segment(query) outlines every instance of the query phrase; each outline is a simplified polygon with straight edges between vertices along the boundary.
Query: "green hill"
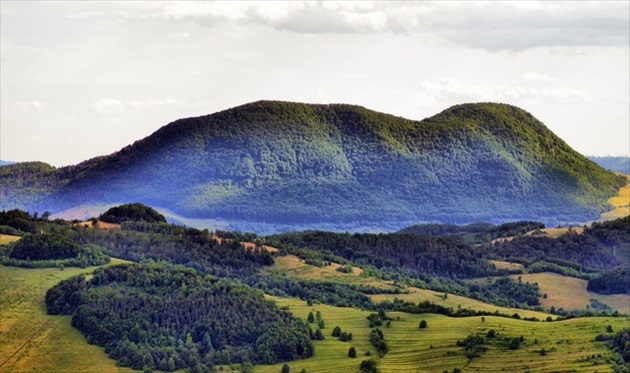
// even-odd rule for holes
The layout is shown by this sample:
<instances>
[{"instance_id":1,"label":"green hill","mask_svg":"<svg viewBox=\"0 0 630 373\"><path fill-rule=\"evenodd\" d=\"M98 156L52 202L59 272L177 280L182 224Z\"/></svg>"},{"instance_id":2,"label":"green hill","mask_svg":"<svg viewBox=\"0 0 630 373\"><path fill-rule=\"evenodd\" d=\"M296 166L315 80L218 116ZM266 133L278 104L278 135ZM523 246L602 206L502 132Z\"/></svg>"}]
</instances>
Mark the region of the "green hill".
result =
<instances>
[{"instance_id":1,"label":"green hill","mask_svg":"<svg viewBox=\"0 0 630 373\"><path fill-rule=\"evenodd\" d=\"M1 207L58 211L84 203L137 202L169 209L187 217L220 219L283 225L374 227L378 229L397 229L420 222L463 223L482 221L498 223L510 220L534 220L552 224L596 219L607 207L606 200L626 182L577 153L530 114L513 106L489 103L457 105L423 121L414 121L349 105L320 105L266 101L260 101L202 117L182 119L163 127L151 135L111 155L95 158L73 166L56 169L40 163L22 163L0 168Z\"/></svg>"}]
</instances>

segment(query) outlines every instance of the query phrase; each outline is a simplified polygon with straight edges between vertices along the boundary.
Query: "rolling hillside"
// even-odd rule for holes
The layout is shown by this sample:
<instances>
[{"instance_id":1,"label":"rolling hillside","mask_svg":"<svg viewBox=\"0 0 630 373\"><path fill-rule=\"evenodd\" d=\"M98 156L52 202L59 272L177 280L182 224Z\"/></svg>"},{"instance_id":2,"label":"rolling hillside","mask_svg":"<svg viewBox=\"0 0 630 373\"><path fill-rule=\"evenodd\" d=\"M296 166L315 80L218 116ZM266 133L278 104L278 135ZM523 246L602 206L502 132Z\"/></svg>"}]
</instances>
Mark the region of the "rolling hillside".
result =
<instances>
[{"instance_id":1,"label":"rolling hillside","mask_svg":"<svg viewBox=\"0 0 630 373\"><path fill-rule=\"evenodd\" d=\"M57 169L42 163L21 163L0 168L0 207L56 212L85 203L139 202L168 209L187 217L219 219L280 225L299 225L314 228L322 226L367 227L374 229L396 229L419 222L464 223L479 221L537 220L549 224L596 219L608 207L606 202L625 181L578 154L530 114L518 108L502 104L468 104L455 106L423 121L413 121L349 105L319 105L266 101L260 101L202 117L181 119L163 127L150 136L109 155L88 160L77 165Z\"/></svg>"}]
</instances>

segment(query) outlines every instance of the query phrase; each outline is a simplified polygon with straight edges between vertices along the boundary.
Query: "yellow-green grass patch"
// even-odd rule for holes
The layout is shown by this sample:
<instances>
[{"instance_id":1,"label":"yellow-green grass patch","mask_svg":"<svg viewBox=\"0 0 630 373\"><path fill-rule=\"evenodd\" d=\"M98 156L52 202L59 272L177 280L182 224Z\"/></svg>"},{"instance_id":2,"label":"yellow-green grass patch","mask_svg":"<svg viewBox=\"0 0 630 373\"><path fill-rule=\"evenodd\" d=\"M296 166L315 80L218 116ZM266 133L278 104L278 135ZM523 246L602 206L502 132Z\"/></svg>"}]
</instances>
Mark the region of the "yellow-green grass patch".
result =
<instances>
[{"instance_id":1,"label":"yellow-green grass patch","mask_svg":"<svg viewBox=\"0 0 630 373\"><path fill-rule=\"evenodd\" d=\"M254 243L250 242L241 241L240 244L247 249L254 249L259 248L267 251L271 253L277 252L280 250L277 248L265 245L261 245L259 246ZM223 240L227 240L223 238L213 234L211 237L212 239L217 240L220 244ZM232 240L226 239L230 242Z\"/></svg>"},{"instance_id":2,"label":"yellow-green grass patch","mask_svg":"<svg viewBox=\"0 0 630 373\"><path fill-rule=\"evenodd\" d=\"M114 230L121 229L121 225L120 224L104 222L105 221L98 221L96 227L100 229L109 230ZM87 222L82 222L75 224L78 226L90 228L94 228L94 226L91 221L85 221Z\"/></svg>"},{"instance_id":3,"label":"yellow-green grass patch","mask_svg":"<svg viewBox=\"0 0 630 373\"><path fill-rule=\"evenodd\" d=\"M357 267L353 267L353 273L347 273L338 271L341 265L333 262L329 265L319 267L308 264L302 259L293 255L287 255L274 258L274 265L266 270L272 272L286 274L286 276L294 278L318 280L359 285L367 285L381 288L394 289L393 281L385 281L378 279L362 276L363 270Z\"/></svg>"},{"instance_id":4,"label":"yellow-green grass patch","mask_svg":"<svg viewBox=\"0 0 630 373\"><path fill-rule=\"evenodd\" d=\"M630 215L630 176L626 175L628 181L627 185L623 187L619 190L618 195L609 199L608 203L612 205L614 209L601 215L601 220L613 220L619 218L625 217Z\"/></svg>"},{"instance_id":5,"label":"yellow-green grass patch","mask_svg":"<svg viewBox=\"0 0 630 373\"><path fill-rule=\"evenodd\" d=\"M545 232L544 237L557 238L571 231L576 233L578 234L582 234L584 229L583 227L573 227L571 228L545 228L540 231ZM534 235L536 231L532 231L527 233L529 235Z\"/></svg>"},{"instance_id":6,"label":"yellow-green grass patch","mask_svg":"<svg viewBox=\"0 0 630 373\"><path fill-rule=\"evenodd\" d=\"M22 237L19 236L10 235L4 234L0 234L0 245L4 245L17 241Z\"/></svg>"},{"instance_id":7,"label":"yellow-green grass patch","mask_svg":"<svg viewBox=\"0 0 630 373\"><path fill-rule=\"evenodd\" d=\"M444 293L413 287L404 287L406 293L396 294L373 294L369 295L372 300L378 303L396 298L406 301L418 303L426 300L447 307L452 307L453 309L464 308L489 312L497 312L510 315L517 313L524 318L535 317L542 320L546 318L549 314L534 311L502 307L461 296L449 294L445 300L443 297ZM363 285L370 285L375 287L392 289L396 288L391 281L385 281L378 279L360 276L358 270L349 275L336 270L340 265L319 267L306 264L302 259L292 255L279 257L274 258L275 264L268 271L285 274L289 277L305 279L311 279L352 284Z\"/></svg>"},{"instance_id":8,"label":"yellow-green grass patch","mask_svg":"<svg viewBox=\"0 0 630 373\"><path fill-rule=\"evenodd\" d=\"M523 264L504 261L493 260L489 260L489 263L493 264L497 269L518 270L525 272L526 270L524 266L522 265Z\"/></svg>"},{"instance_id":9,"label":"yellow-green grass patch","mask_svg":"<svg viewBox=\"0 0 630 373\"><path fill-rule=\"evenodd\" d=\"M542 237L557 238L569 232L574 232L578 234L582 234L584 230L584 227L560 227L558 228L545 228L537 230L533 230L526 233L526 235L536 237ZM509 236L495 239L490 242L494 243L498 243L512 241L516 236Z\"/></svg>"},{"instance_id":10,"label":"yellow-green grass patch","mask_svg":"<svg viewBox=\"0 0 630 373\"><path fill-rule=\"evenodd\" d=\"M458 295L450 294L444 300L444 293L438 292L431 290L421 289L413 287L408 287L409 293L405 294L378 294L370 295L371 299L376 302L382 302L386 300L392 301L396 298L405 301L417 303L427 300L433 303L446 307L469 309L494 313L496 311L502 314L512 315L516 313L523 318L528 318L535 317L541 320L548 318L549 314L541 312L519 309L515 308L501 307Z\"/></svg>"},{"instance_id":11,"label":"yellow-green grass patch","mask_svg":"<svg viewBox=\"0 0 630 373\"><path fill-rule=\"evenodd\" d=\"M3 373L14 372L131 372L130 369L117 367L114 360L110 359L101 348L88 344L79 331L70 326L70 316L47 316L44 299L46 291L60 281L78 274L91 272L97 267L79 268L66 268L62 270L49 268L45 269L31 269L0 266L0 369ZM124 261L113 259L111 264L118 264Z\"/></svg>"},{"instance_id":12,"label":"yellow-green grass patch","mask_svg":"<svg viewBox=\"0 0 630 373\"><path fill-rule=\"evenodd\" d=\"M393 320L390 327L380 326L390 351L382 358L378 359L378 365L381 372L440 372L457 368L467 371L498 372L503 370L513 372L551 372L556 371L611 372L610 352L604 343L594 341L596 335L604 333L607 325L612 325L614 332L630 326L627 318L584 318L555 322L532 322L492 316L478 317L452 318L441 315L427 314L414 315L400 312L387 313ZM326 326L323 332L327 340L314 342L315 356L309 359L288 362L292 372L298 372L304 369L310 373L347 372L357 371L361 361L367 358L364 353L369 350L373 358L377 354L368 342L369 324L366 318L371 312L348 308L333 307L317 304L310 306L304 301L286 298L268 297L276 302L278 306L285 306L297 316L305 320L309 312L320 311ZM471 361L466 358L462 347L456 346L457 340L463 340L470 334L485 335L491 328L499 334L494 343L487 344L488 351ZM341 342L330 335L335 325L353 334L353 341ZM521 336L525 339L519 350L507 350L504 338L517 338ZM254 371L264 373L280 372L282 364L267 366L256 366ZM350 345L357 349L357 358L353 359L347 356ZM425 330L417 328L421 319L427 321L428 326ZM549 352L544 356L539 355L542 348ZM590 359L593 354L596 358Z\"/></svg>"},{"instance_id":13,"label":"yellow-green grass patch","mask_svg":"<svg viewBox=\"0 0 630 373\"><path fill-rule=\"evenodd\" d=\"M590 304L590 299L595 299L604 304L624 314L630 314L630 296L621 294L615 295L605 295L586 291L588 281L576 278L548 272L541 273L514 275L509 276L516 282L520 276L522 282L537 283L539 287L541 295L547 294L547 298L541 297L540 302L543 307L549 308L553 305L556 309L561 308L567 310L582 310L587 308ZM489 281L494 281L497 277L471 279L470 282L482 283Z\"/></svg>"}]
</instances>

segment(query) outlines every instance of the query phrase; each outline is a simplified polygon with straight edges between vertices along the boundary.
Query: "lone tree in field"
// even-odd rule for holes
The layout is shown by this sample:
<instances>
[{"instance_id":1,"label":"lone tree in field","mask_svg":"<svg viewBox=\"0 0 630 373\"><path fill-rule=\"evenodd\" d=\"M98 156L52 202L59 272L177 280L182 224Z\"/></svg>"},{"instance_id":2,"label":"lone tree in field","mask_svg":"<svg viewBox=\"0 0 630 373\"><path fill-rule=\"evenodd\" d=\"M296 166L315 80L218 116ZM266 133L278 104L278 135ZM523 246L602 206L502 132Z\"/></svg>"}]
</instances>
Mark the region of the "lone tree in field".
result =
<instances>
[{"instance_id":1,"label":"lone tree in field","mask_svg":"<svg viewBox=\"0 0 630 373\"><path fill-rule=\"evenodd\" d=\"M427 324L426 319L425 321L424 319L420 321L419 326L420 329L424 329L427 328Z\"/></svg>"},{"instance_id":2,"label":"lone tree in field","mask_svg":"<svg viewBox=\"0 0 630 373\"><path fill-rule=\"evenodd\" d=\"M512 338L509 343L507 347L511 350L515 350L520 348L521 343L521 339L519 338Z\"/></svg>"},{"instance_id":3,"label":"lone tree in field","mask_svg":"<svg viewBox=\"0 0 630 373\"><path fill-rule=\"evenodd\" d=\"M362 373L377 373L379 372L376 361L373 359L369 359L371 360L363 360L360 365L358 370Z\"/></svg>"},{"instance_id":4,"label":"lone tree in field","mask_svg":"<svg viewBox=\"0 0 630 373\"><path fill-rule=\"evenodd\" d=\"M282 366L281 373L290 373L290 368L286 363Z\"/></svg>"},{"instance_id":5,"label":"lone tree in field","mask_svg":"<svg viewBox=\"0 0 630 373\"><path fill-rule=\"evenodd\" d=\"M315 319L315 318L312 312L309 312L307 319L308 323L313 323Z\"/></svg>"},{"instance_id":6,"label":"lone tree in field","mask_svg":"<svg viewBox=\"0 0 630 373\"><path fill-rule=\"evenodd\" d=\"M321 329L325 329L325 323L323 319L319 319L318 322L318 327Z\"/></svg>"},{"instance_id":7,"label":"lone tree in field","mask_svg":"<svg viewBox=\"0 0 630 373\"><path fill-rule=\"evenodd\" d=\"M321 330L321 329L317 328L315 332L313 338L315 340L324 340L325 338Z\"/></svg>"},{"instance_id":8,"label":"lone tree in field","mask_svg":"<svg viewBox=\"0 0 630 373\"><path fill-rule=\"evenodd\" d=\"M335 327L332 332L332 336L335 337L340 337L341 335L342 330L341 329L339 326L335 326Z\"/></svg>"},{"instance_id":9,"label":"lone tree in field","mask_svg":"<svg viewBox=\"0 0 630 373\"><path fill-rule=\"evenodd\" d=\"M348 356L351 358L356 358L357 355L356 350L354 346L353 346L349 348L348 352Z\"/></svg>"}]
</instances>

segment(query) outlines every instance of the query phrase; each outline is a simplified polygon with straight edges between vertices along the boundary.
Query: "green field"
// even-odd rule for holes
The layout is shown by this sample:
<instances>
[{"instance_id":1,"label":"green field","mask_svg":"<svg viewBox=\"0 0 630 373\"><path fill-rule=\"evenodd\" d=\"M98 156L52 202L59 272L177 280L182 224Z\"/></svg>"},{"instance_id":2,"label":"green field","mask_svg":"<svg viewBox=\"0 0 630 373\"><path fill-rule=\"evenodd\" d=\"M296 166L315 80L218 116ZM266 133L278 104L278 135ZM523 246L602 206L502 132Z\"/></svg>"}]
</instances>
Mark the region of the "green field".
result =
<instances>
[{"instance_id":1,"label":"green field","mask_svg":"<svg viewBox=\"0 0 630 373\"><path fill-rule=\"evenodd\" d=\"M602 343L594 342L595 336L605 332L606 325L611 325L615 331L630 326L627 318L583 318L557 322L530 322L486 315L484 322L480 317L454 318L431 314L415 315L393 312L388 315L394 319L390 328L381 327L390 350L388 354L379 359L379 369L383 372L440 372L457 368L472 372L499 372L503 370L511 372L552 372L557 371L598 372L610 372L613 366L609 360L611 353ZM326 341L315 341L315 358L288 363L292 372L299 372L304 368L308 373L343 372L356 371L366 351L370 351L373 358L376 354L367 339L370 329L366 317L371 312L316 304L310 307L305 302L293 299L270 297L280 306L287 306L297 316L305 320L309 312L320 311L326 324L324 331ZM485 335L491 328L498 333L497 343L488 345L489 350L480 357L470 361L464 356L462 347L456 347L456 341L475 333ZM344 331L353 332L353 341L341 342L329 335L337 324ZM524 341L520 349L513 351L506 348L502 338L510 338L524 336ZM255 372L279 372L282 364L270 366L257 366ZM358 356L354 359L347 357L349 346L355 346ZM429 324L427 329L419 329L418 324L423 318ZM546 356L541 356L539 351L544 348L548 352Z\"/></svg>"},{"instance_id":2,"label":"green field","mask_svg":"<svg viewBox=\"0 0 630 373\"><path fill-rule=\"evenodd\" d=\"M586 318L557 322L529 322L486 315L484 323L480 317L454 318L432 314L416 315L394 312L389 315L394 318L390 328L381 327L391 351L378 361L381 372L440 372L462 367L465 371L499 371L506 366L506 371L526 372L578 371L611 371L610 352L603 343L594 343L594 336L604 332L606 325L612 325L615 331L630 325L627 318ZM95 268L39 269L28 269L0 266L0 288L2 295L0 302L0 372L130 372L130 369L116 367L115 362L107 357L102 349L88 344L80 333L70 326L70 316L50 316L45 313L44 297L46 290L59 281L77 274L90 272ZM369 326L366 317L371 312L316 304L311 306L297 299L270 297L280 306L286 306L299 317L305 319L310 311L320 311L326 324L324 331L327 340L315 342L316 354L314 358L289 363L292 372L299 372L303 368L308 372L340 372L355 371L368 350L375 357L376 353L368 342ZM489 350L479 358L468 361L456 343L472 333L484 334L490 329L496 330L501 338L525 336L525 344L518 351L508 351L504 346L490 345ZM354 334L351 342L341 342L329 335L337 324L344 331ZM279 372L282 364L271 366L257 366L255 372ZM358 357L353 359L346 356L350 345L357 349ZM422 318L430 325L427 329L419 330L417 325ZM464 302L465 298L449 295L448 302ZM544 348L550 353L540 357L540 348ZM528 315L521 310L522 317ZM113 259L112 264L121 262ZM432 296L438 300L437 293Z\"/></svg>"},{"instance_id":3,"label":"green field","mask_svg":"<svg viewBox=\"0 0 630 373\"><path fill-rule=\"evenodd\" d=\"M101 348L88 344L80 332L70 326L70 316L50 316L46 314L44 297L47 290L60 281L75 275L93 271L95 267L81 268L51 269L30 269L0 266L0 371L4 373L19 372L130 372L130 369L116 367L115 361L109 358ZM122 262L112 258L112 265Z\"/></svg>"}]
</instances>

